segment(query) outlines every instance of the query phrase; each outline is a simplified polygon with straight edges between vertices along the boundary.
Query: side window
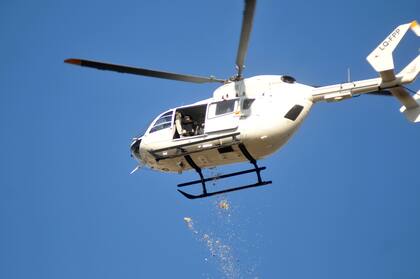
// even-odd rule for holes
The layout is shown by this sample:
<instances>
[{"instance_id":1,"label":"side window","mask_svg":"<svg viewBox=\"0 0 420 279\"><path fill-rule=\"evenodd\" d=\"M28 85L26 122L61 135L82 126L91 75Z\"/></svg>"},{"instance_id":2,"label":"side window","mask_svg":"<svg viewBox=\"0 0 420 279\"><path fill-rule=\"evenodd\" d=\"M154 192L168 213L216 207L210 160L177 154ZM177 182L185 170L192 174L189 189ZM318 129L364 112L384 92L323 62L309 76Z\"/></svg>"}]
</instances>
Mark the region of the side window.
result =
<instances>
[{"instance_id":1,"label":"side window","mask_svg":"<svg viewBox=\"0 0 420 279\"><path fill-rule=\"evenodd\" d=\"M164 129L171 127L173 111L170 111L165 113L156 120L149 132L150 133L151 133Z\"/></svg>"},{"instance_id":2,"label":"side window","mask_svg":"<svg viewBox=\"0 0 420 279\"><path fill-rule=\"evenodd\" d=\"M210 104L209 107L208 118L211 118L217 116L234 112L238 102L235 98L234 100L226 100L219 102Z\"/></svg>"},{"instance_id":3,"label":"side window","mask_svg":"<svg viewBox=\"0 0 420 279\"><path fill-rule=\"evenodd\" d=\"M300 114L303 109L303 106L299 105L294 105L286 114L284 117L293 121L295 121Z\"/></svg>"},{"instance_id":4,"label":"side window","mask_svg":"<svg viewBox=\"0 0 420 279\"><path fill-rule=\"evenodd\" d=\"M246 98L248 99L244 99L242 103L242 108L243 110L247 110L251 107L252 103L256 100L254 99L250 99Z\"/></svg>"}]
</instances>

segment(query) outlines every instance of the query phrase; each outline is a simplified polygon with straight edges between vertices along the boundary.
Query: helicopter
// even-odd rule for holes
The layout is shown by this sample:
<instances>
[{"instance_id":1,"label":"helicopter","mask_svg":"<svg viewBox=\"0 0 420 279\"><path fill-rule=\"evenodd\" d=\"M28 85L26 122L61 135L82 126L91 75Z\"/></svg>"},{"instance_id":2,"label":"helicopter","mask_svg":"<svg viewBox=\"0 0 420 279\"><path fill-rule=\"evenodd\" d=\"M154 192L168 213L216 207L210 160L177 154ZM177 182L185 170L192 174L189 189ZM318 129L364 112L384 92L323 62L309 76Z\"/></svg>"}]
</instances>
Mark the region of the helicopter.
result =
<instances>
[{"instance_id":1,"label":"helicopter","mask_svg":"<svg viewBox=\"0 0 420 279\"><path fill-rule=\"evenodd\" d=\"M271 184L272 181L263 180L261 174L265 167L260 167L256 162L279 150L293 136L307 116L313 105L319 102L336 102L367 94L386 96L394 96L402 105L400 110L410 122L420 123L420 90L414 93L403 85L414 82L420 71L420 54L398 73L394 71L393 51L410 28L416 35L420 37L420 25L415 21L397 26L367 57L367 60L380 77L319 87L298 83L293 77L286 75L262 75L244 78L245 59L252 27L256 4L256 0L245 0L241 31L236 60L236 74L228 79L219 79L213 76L208 77L182 74L73 58L65 59L66 63L103 70L194 83L216 83L220 85L213 93L212 97L192 104L172 108L158 115L151 123L143 135L133 138L130 148L132 157L139 163L132 173L144 165L156 171L182 173L189 170L195 170L200 179L177 184L178 188L201 184L201 194L191 194L179 189L177 190L188 199L197 199ZM242 175L249 173L256 173L256 182L212 192L208 191L206 182ZM248 161L253 168L205 178L202 169Z\"/></svg>"}]
</instances>

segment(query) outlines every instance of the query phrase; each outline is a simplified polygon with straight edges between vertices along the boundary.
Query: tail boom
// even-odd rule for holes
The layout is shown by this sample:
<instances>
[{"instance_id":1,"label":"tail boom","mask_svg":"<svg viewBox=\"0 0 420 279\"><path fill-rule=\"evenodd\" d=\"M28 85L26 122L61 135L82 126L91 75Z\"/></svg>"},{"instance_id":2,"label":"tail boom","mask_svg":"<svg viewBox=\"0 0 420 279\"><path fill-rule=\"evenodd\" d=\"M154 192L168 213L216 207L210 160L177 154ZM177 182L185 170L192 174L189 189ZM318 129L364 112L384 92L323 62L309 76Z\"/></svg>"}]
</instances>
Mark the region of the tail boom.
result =
<instances>
[{"instance_id":1,"label":"tail boom","mask_svg":"<svg viewBox=\"0 0 420 279\"><path fill-rule=\"evenodd\" d=\"M313 89L312 100L314 102L326 101L327 102L334 102L339 101L363 94L378 92L385 90L389 90L398 100L403 105L400 110L408 119L413 122L420 122L420 91L412 97L406 90L403 85L411 83L416 79L420 71L420 54L412 61L399 73L395 76L394 69L393 57L392 53L408 30L410 29L418 36L420 36L420 25L415 21L401 25L394 29L386 39L373 51L368 55L367 60L378 73L381 77L376 78L356 81L315 88Z\"/></svg>"}]
</instances>

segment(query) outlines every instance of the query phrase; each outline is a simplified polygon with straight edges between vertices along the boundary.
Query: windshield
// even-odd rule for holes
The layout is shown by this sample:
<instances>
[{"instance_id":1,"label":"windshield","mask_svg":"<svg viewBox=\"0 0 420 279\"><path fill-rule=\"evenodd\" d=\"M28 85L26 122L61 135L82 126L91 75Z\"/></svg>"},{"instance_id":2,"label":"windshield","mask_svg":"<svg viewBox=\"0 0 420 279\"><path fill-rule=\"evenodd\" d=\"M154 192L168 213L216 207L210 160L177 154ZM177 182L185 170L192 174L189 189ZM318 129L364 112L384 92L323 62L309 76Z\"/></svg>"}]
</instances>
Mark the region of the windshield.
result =
<instances>
[{"instance_id":1,"label":"windshield","mask_svg":"<svg viewBox=\"0 0 420 279\"><path fill-rule=\"evenodd\" d=\"M170 111L163 114L154 122L152 127L149 132L150 133L151 133L164 129L171 127L172 123L173 111Z\"/></svg>"}]
</instances>

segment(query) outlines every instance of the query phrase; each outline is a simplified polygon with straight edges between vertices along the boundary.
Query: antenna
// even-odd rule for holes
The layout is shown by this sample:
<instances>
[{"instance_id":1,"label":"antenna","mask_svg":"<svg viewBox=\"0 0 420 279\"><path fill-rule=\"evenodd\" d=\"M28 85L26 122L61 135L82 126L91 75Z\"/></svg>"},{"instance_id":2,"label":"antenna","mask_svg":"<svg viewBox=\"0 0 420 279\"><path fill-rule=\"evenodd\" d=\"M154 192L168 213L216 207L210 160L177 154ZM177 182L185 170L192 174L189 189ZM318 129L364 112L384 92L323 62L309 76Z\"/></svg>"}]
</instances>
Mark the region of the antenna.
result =
<instances>
[{"instance_id":1,"label":"antenna","mask_svg":"<svg viewBox=\"0 0 420 279\"><path fill-rule=\"evenodd\" d=\"M347 82L350 83L351 81L351 71L349 66L347 69Z\"/></svg>"}]
</instances>

